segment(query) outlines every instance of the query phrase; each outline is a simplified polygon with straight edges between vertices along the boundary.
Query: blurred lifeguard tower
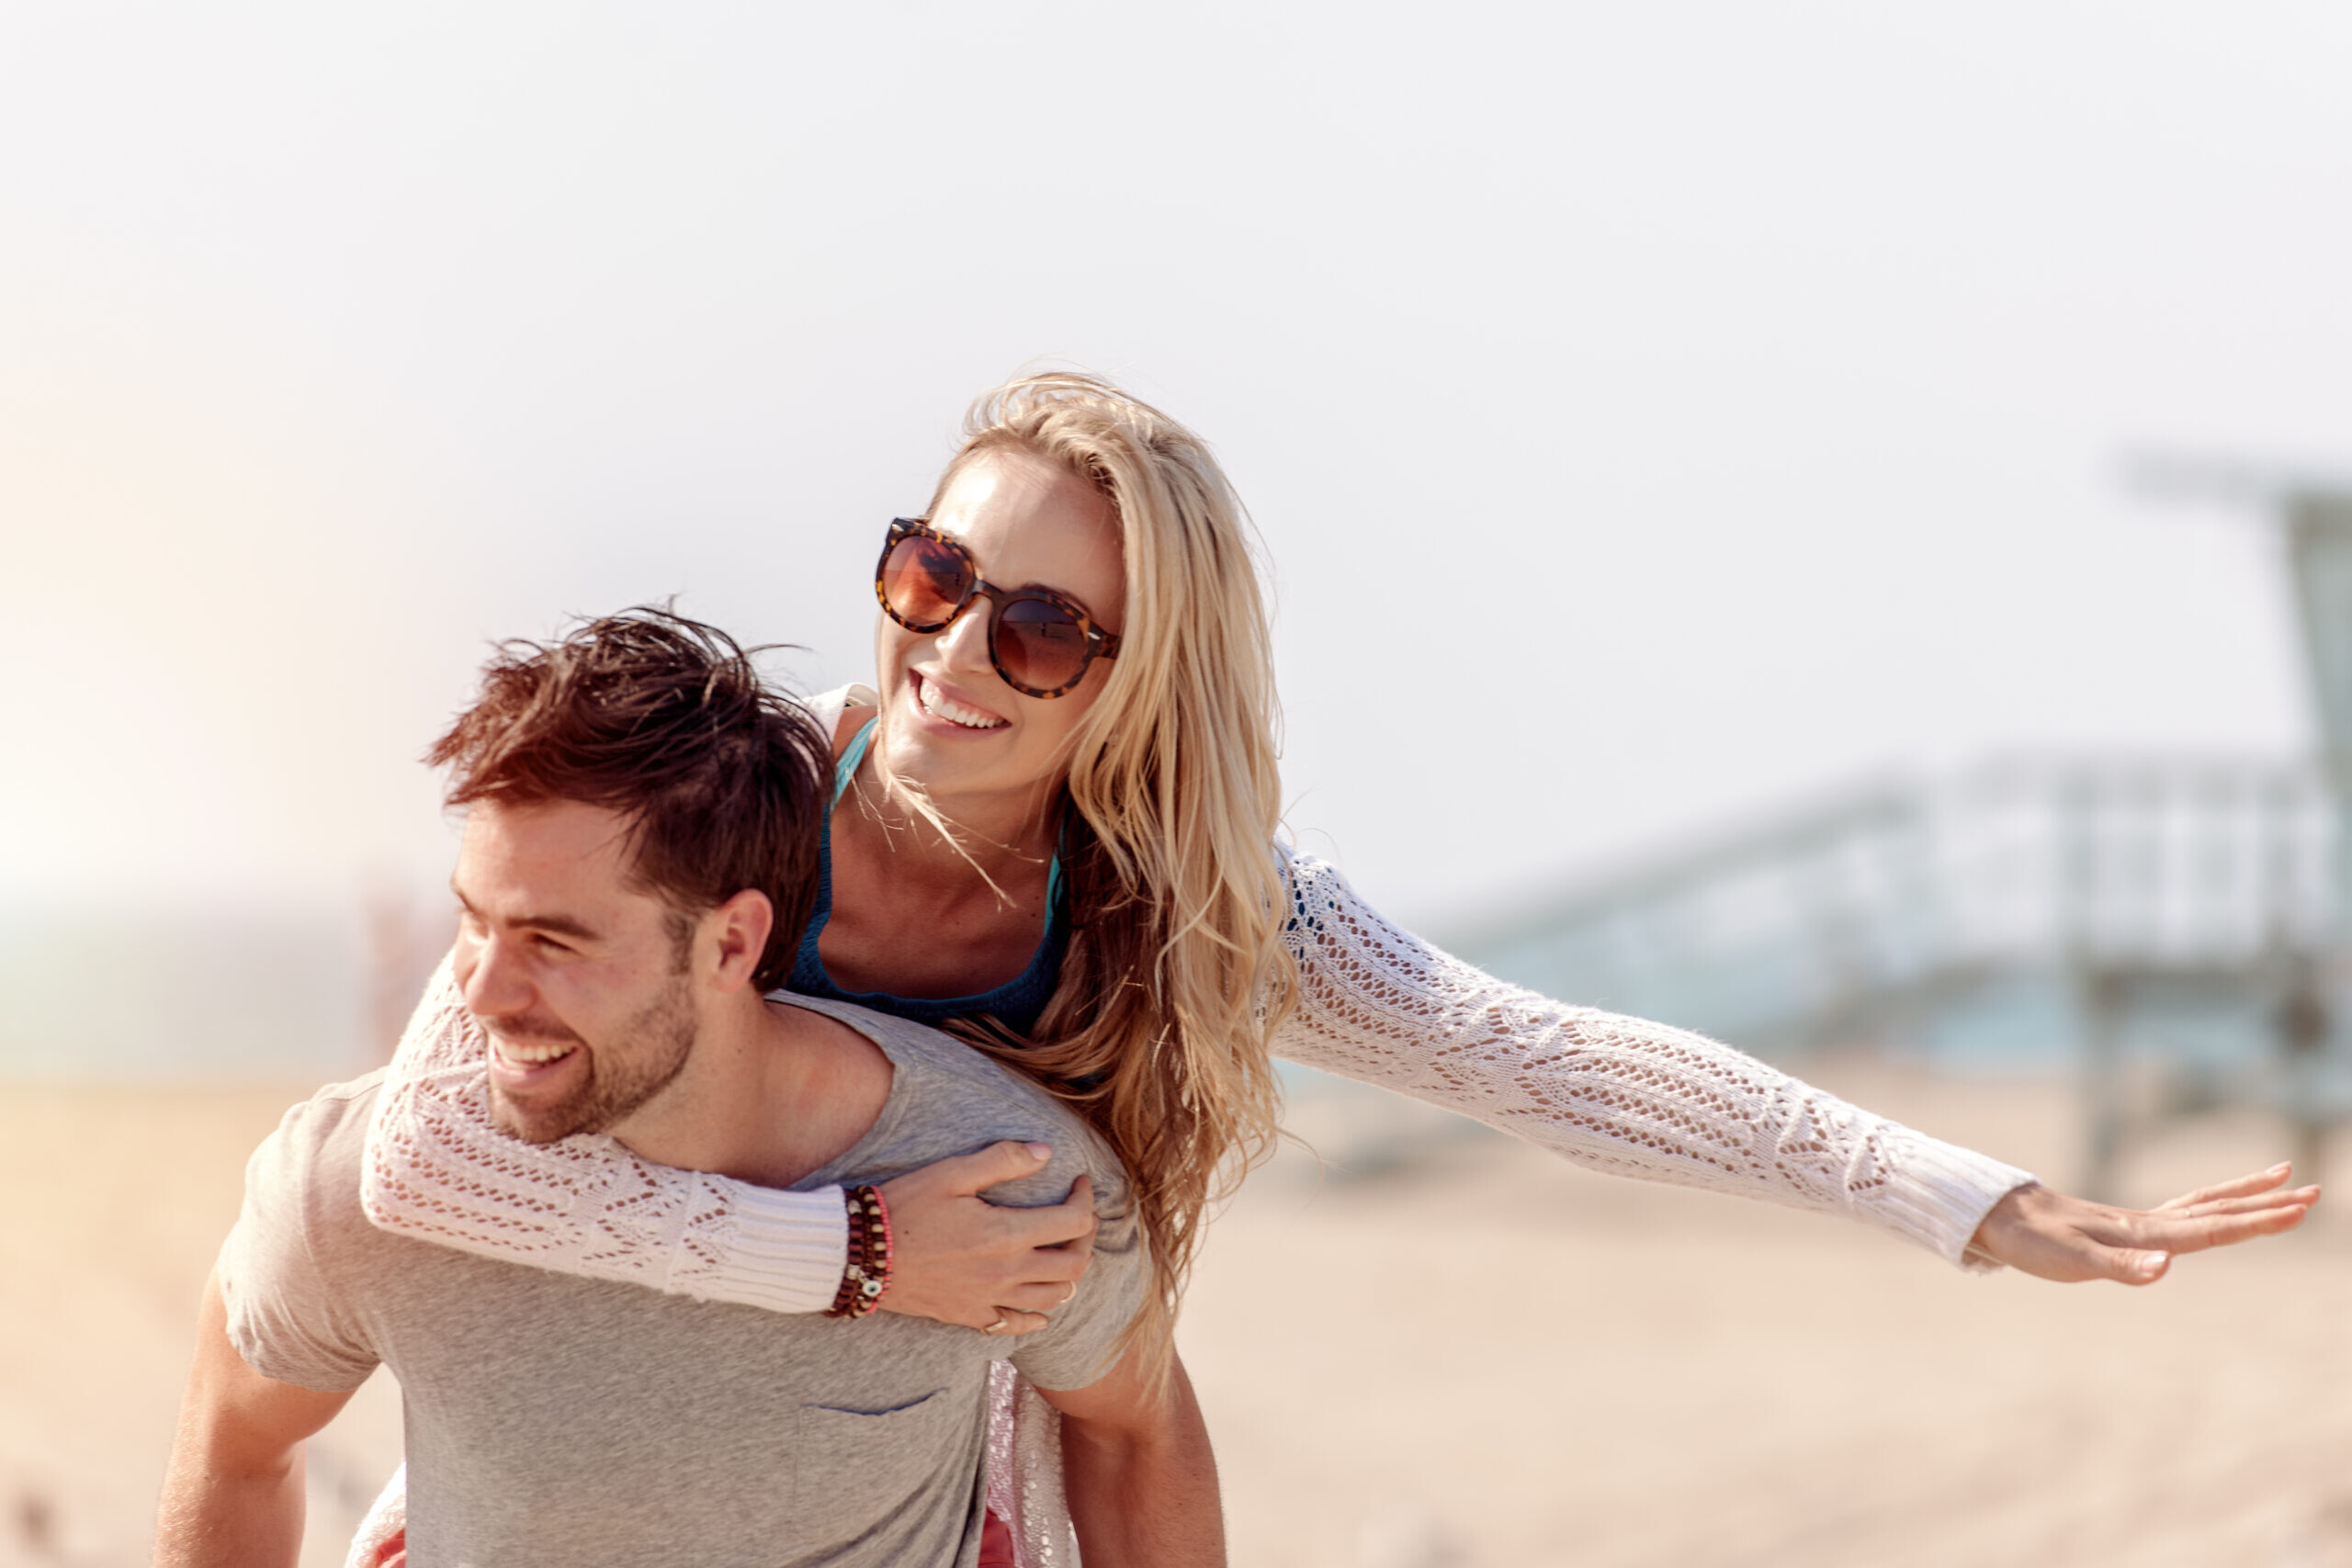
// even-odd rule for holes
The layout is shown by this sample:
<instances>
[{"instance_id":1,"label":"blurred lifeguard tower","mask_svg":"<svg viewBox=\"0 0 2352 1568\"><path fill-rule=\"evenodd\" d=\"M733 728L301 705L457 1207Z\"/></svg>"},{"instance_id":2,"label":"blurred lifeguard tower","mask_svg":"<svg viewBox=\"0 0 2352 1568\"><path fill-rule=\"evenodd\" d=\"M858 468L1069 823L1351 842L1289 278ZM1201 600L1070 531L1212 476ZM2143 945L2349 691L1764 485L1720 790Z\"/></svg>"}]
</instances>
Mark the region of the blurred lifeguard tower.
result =
<instances>
[{"instance_id":1,"label":"blurred lifeguard tower","mask_svg":"<svg viewBox=\"0 0 2352 1568\"><path fill-rule=\"evenodd\" d=\"M2139 470L2147 488L2250 501L2282 525L2323 748L2316 757L2278 760L2147 756L2012 756L1939 782L1872 784L1586 886L1506 926L1454 935L1448 945L1498 975L1554 996L1692 1027L1767 1056L1872 1043L1952 1062L2079 1061L2090 1121L2084 1190L2112 1193L2122 1156L2172 1119L2228 1108L2259 1108L2292 1129L2300 1175L2315 1180L2326 1133L2352 1115L2352 486L2171 462Z\"/></svg>"}]
</instances>

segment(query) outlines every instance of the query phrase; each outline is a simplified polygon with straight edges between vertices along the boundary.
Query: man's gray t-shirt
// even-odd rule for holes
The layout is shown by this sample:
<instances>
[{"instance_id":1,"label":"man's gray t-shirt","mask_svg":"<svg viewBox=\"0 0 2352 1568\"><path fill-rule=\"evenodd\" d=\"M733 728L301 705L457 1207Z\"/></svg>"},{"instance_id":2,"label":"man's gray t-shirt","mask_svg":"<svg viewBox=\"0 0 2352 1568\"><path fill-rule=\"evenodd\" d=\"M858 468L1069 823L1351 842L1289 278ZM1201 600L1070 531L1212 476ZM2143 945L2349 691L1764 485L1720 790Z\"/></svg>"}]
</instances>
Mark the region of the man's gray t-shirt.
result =
<instances>
[{"instance_id":1,"label":"man's gray t-shirt","mask_svg":"<svg viewBox=\"0 0 2352 1568\"><path fill-rule=\"evenodd\" d=\"M329 1089L291 1111L250 1162L244 1209L221 1254L219 1276L237 1352L265 1376L320 1391L353 1389L381 1361L403 1390L412 1568L617 1568L900 1564L915 1568L975 1562L981 1531L989 1363L1002 1354L1041 1388L1082 1388L1107 1371L1114 1342L1141 1303L1148 1274L1122 1172L1103 1145L1048 1095L942 1033L847 1004L787 998L860 1029L892 1059L893 1086L876 1124L842 1156L806 1178L801 1187L881 1180L1005 1137L1052 1143L1056 1156L1039 1175L990 1190L991 1200L1022 1205L1059 1201L1081 1171L1091 1176L1100 1219L1093 1266L1047 1330L1012 1341L888 1312L853 1321L702 1302L490 1260L375 1230L359 1206L360 1169L380 1075Z\"/></svg>"}]
</instances>

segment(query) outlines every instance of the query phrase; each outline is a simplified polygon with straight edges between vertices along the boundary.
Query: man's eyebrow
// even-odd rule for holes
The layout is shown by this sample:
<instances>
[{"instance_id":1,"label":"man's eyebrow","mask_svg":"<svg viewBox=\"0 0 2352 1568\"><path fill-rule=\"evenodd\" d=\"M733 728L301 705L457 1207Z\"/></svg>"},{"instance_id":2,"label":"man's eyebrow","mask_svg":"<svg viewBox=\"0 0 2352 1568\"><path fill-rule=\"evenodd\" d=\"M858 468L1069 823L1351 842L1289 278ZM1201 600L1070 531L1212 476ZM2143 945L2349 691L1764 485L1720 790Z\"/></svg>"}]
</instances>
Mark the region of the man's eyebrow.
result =
<instances>
[{"instance_id":1,"label":"man's eyebrow","mask_svg":"<svg viewBox=\"0 0 2352 1568\"><path fill-rule=\"evenodd\" d=\"M543 931L587 941L600 940L602 933L574 918L561 914L525 915L504 922L511 926ZM462 908L468 913L482 919L481 913L467 897L453 880L449 888Z\"/></svg>"}]
</instances>

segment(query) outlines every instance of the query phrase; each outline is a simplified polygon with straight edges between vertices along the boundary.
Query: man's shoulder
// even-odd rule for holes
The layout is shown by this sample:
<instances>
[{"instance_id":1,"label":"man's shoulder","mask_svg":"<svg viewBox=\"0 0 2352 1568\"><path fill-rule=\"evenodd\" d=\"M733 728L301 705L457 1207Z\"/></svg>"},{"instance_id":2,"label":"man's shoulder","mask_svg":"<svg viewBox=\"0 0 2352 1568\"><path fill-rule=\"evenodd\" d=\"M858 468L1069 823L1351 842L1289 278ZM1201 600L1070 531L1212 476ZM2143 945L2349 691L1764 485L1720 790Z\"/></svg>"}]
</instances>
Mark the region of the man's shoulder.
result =
<instances>
[{"instance_id":1,"label":"man's shoulder","mask_svg":"<svg viewBox=\"0 0 2352 1568\"><path fill-rule=\"evenodd\" d=\"M363 1281L384 1275L378 1265L383 1247L407 1245L371 1230L359 1206L359 1175L379 1075L329 1086L288 1110L248 1161L243 1208L216 1262L231 1340L245 1361L268 1377L318 1390L345 1390L365 1380L379 1356L352 1310Z\"/></svg>"},{"instance_id":2,"label":"man's shoulder","mask_svg":"<svg viewBox=\"0 0 2352 1568\"><path fill-rule=\"evenodd\" d=\"M1035 1081L941 1030L846 1002L792 995L786 999L855 1029L880 1046L893 1065L893 1085L882 1119L856 1152L886 1168L924 1164L945 1154L961 1153L1006 1138L1053 1144L1057 1156L1037 1178L991 1190L991 1200L1017 1204L1057 1201L1081 1169L1093 1178L1099 1194L1123 1208L1124 1172L1106 1144L1067 1105Z\"/></svg>"},{"instance_id":3,"label":"man's shoulder","mask_svg":"<svg viewBox=\"0 0 2352 1568\"><path fill-rule=\"evenodd\" d=\"M379 1068L353 1079L323 1086L309 1098L291 1106L282 1119L277 1134L323 1148L334 1145L355 1126L363 1134L390 1069Z\"/></svg>"},{"instance_id":4,"label":"man's shoulder","mask_svg":"<svg viewBox=\"0 0 2352 1568\"><path fill-rule=\"evenodd\" d=\"M304 1207L316 1218L359 1217L359 1178L366 1155L367 1134L386 1072L380 1068L354 1080L327 1085L287 1111L277 1128L255 1153L248 1169L248 1188L266 1182L290 1197L299 1190Z\"/></svg>"},{"instance_id":5,"label":"man's shoulder","mask_svg":"<svg viewBox=\"0 0 2352 1568\"><path fill-rule=\"evenodd\" d=\"M918 1087L946 1079L1009 1110L1015 1108L1076 1122L1076 1119L1057 1099L1035 1082L944 1031L849 1002L789 994L784 999L825 1015L858 1031L881 1047L897 1071Z\"/></svg>"}]
</instances>

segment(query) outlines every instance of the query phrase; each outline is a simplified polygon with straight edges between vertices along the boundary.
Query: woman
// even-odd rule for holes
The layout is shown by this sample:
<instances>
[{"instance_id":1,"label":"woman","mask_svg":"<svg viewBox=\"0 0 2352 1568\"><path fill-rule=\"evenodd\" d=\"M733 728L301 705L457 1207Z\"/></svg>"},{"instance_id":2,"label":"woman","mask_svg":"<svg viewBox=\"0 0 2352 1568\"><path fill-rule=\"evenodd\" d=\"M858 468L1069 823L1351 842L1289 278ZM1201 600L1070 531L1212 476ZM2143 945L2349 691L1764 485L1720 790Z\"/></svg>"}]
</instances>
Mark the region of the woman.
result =
<instances>
[{"instance_id":1,"label":"woman","mask_svg":"<svg viewBox=\"0 0 2352 1568\"><path fill-rule=\"evenodd\" d=\"M1159 1289L1137 1338L1162 1348L1206 1201L1268 1146L1276 1111L1269 1051L1467 1112L1598 1168L1853 1215L1974 1268L2007 1263L2051 1279L2155 1280L2171 1254L2289 1228L2317 1193L2285 1190L2281 1168L2133 1214L2050 1193L2024 1172L1869 1115L1723 1046L1680 1031L1552 1002L1498 983L1381 920L1329 865L1274 848L1278 795L1268 629L1241 507L1203 443L1159 412L1089 377L1055 373L1018 379L982 399L922 522L893 523L878 570L877 683L818 700L840 755L825 872L791 987L956 1026L1080 1107L1130 1169ZM492 1131L479 1108L481 1048L458 1007L420 1011L460 1021L405 1040L372 1148L367 1202L379 1225L500 1258L788 1311L821 1310L843 1270L839 1194L786 1194L640 1164L610 1148L520 1145ZM910 1176L887 1191L899 1235L888 1305L998 1333L1036 1326L1081 1266L1078 1209L1008 1217L971 1196L1004 1150ZM1025 1419L1010 1429L1027 1455L992 1476L991 1501L1035 1555L1057 1541L1049 1426Z\"/></svg>"}]
</instances>

